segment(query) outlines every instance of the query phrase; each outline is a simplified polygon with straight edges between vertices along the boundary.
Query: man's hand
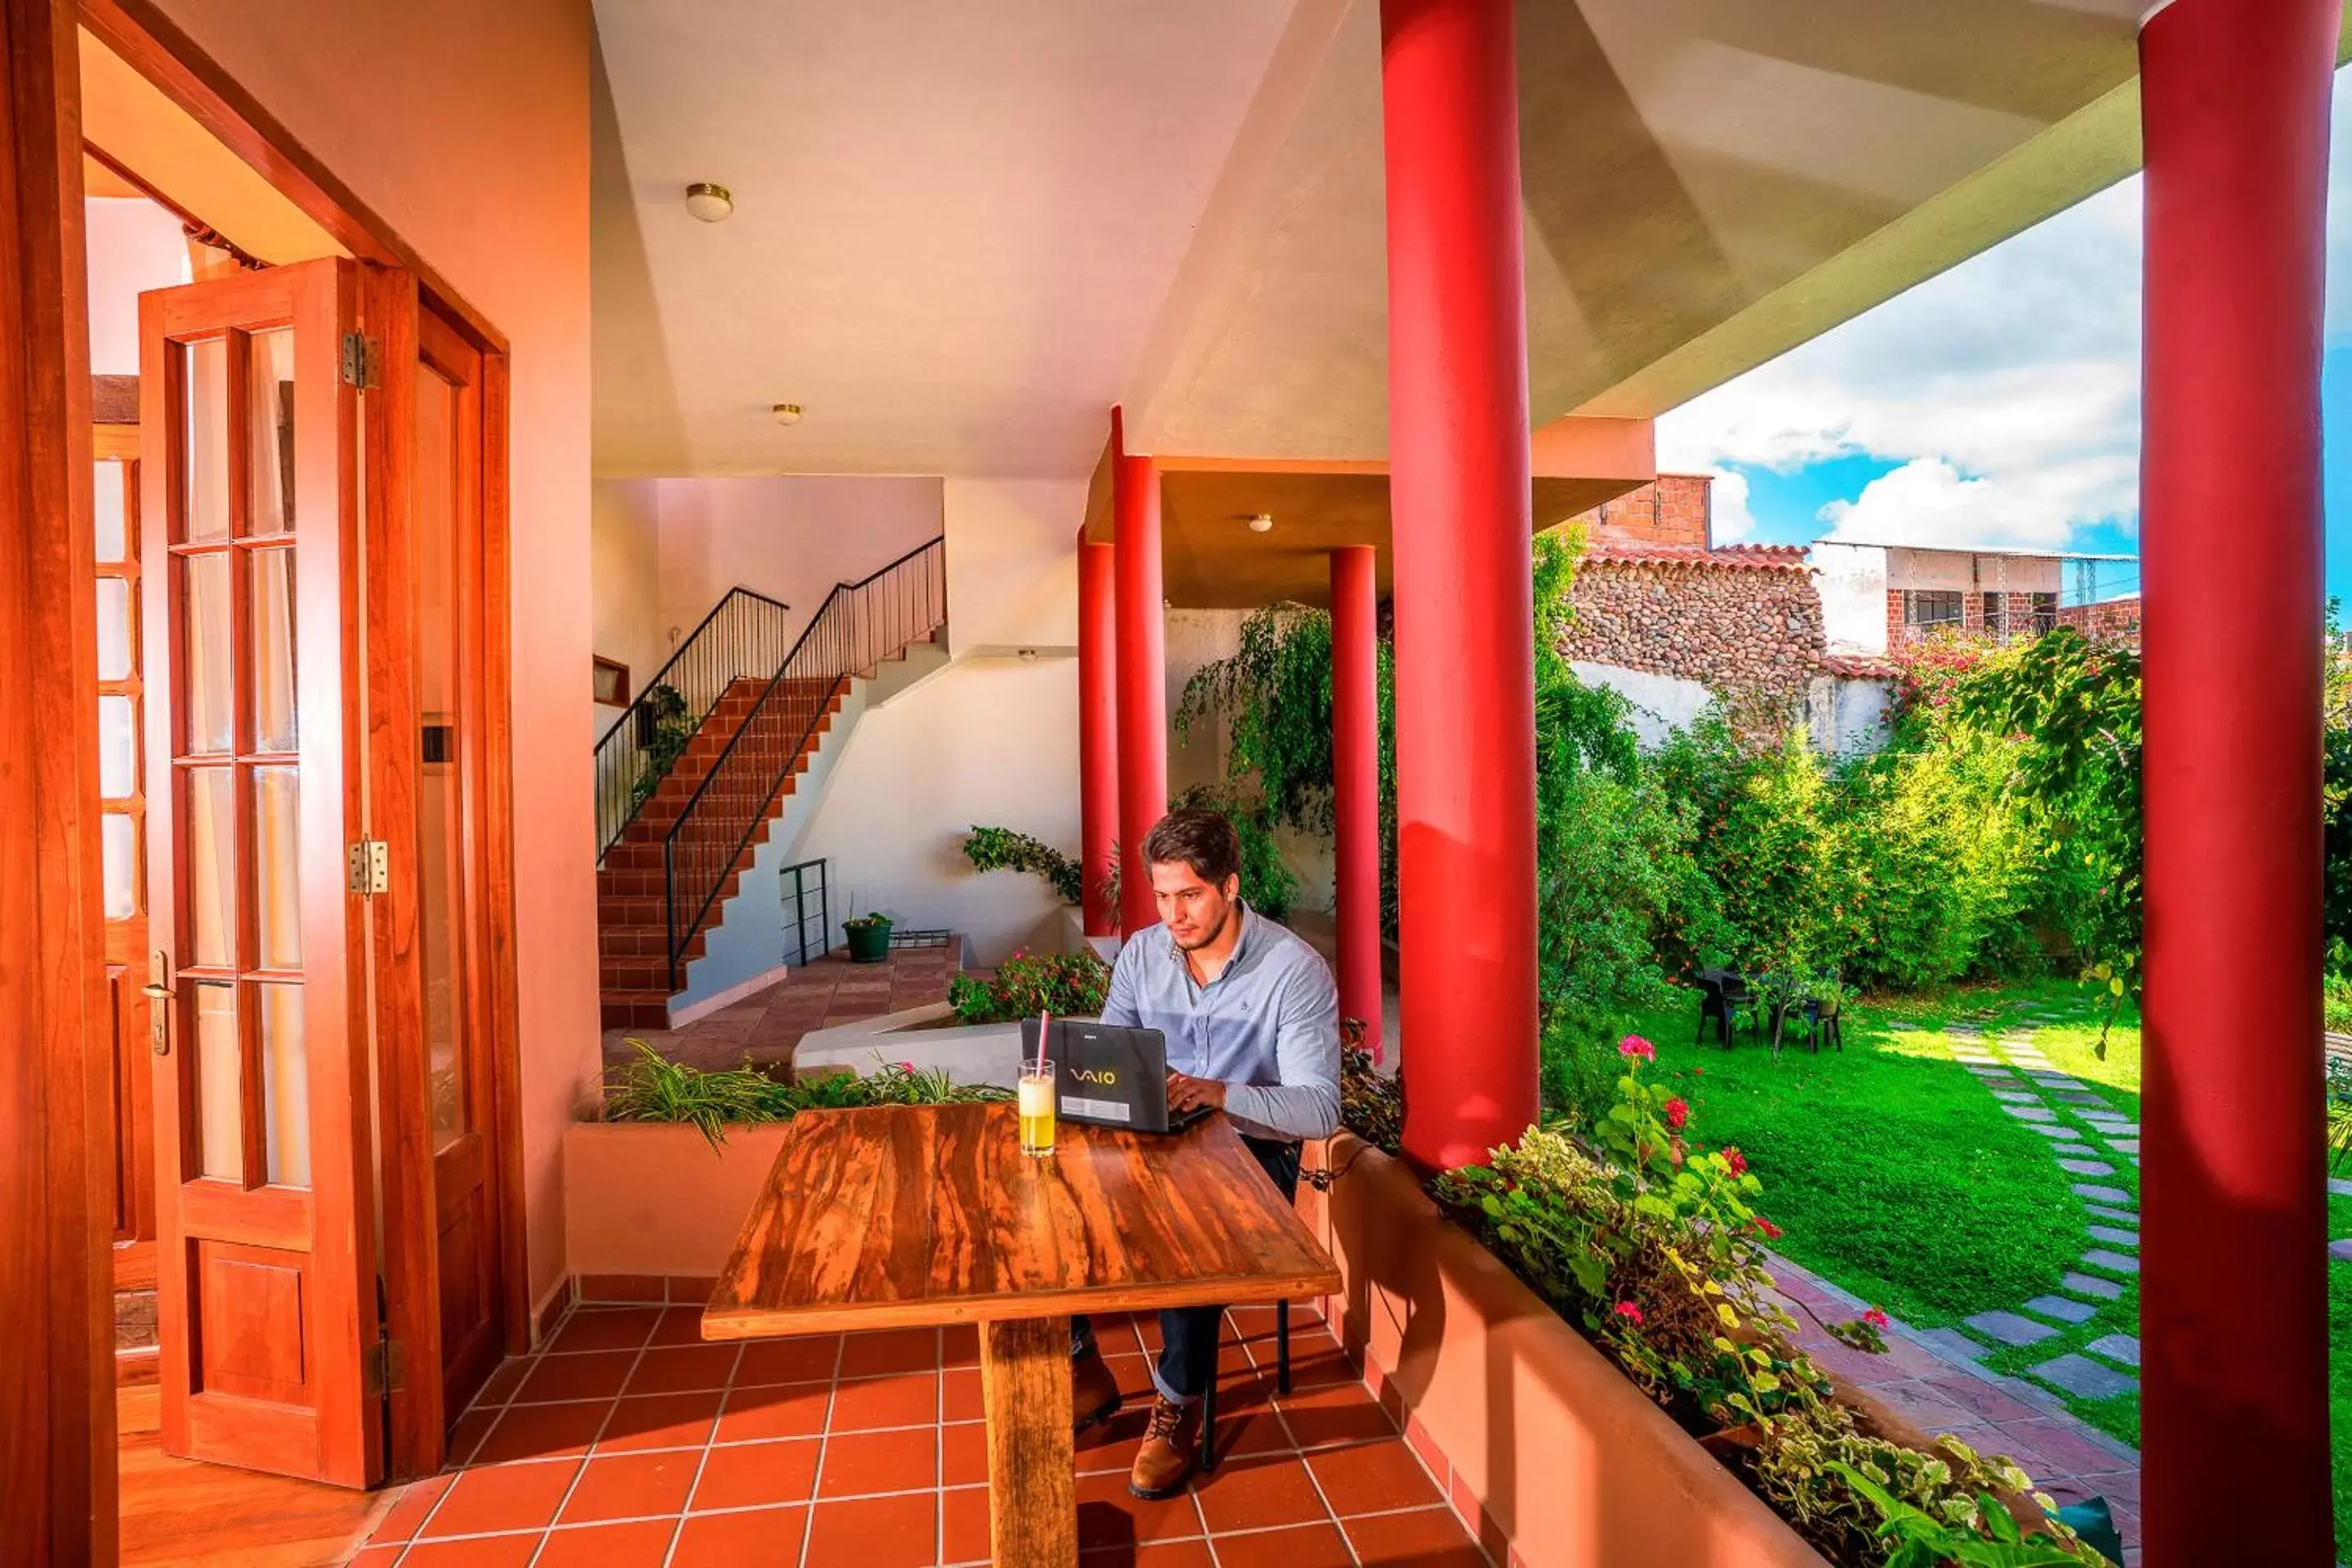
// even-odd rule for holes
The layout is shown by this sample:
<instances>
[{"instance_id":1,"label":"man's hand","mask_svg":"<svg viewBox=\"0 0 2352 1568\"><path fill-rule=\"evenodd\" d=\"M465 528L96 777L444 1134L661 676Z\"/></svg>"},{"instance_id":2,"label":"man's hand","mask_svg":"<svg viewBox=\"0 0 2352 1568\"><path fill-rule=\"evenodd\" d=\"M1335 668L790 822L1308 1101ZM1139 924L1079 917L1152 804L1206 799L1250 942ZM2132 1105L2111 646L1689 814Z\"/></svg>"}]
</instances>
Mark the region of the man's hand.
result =
<instances>
[{"instance_id":1,"label":"man's hand","mask_svg":"<svg viewBox=\"0 0 2352 1568\"><path fill-rule=\"evenodd\" d=\"M1171 1113L1181 1114L1201 1107L1223 1110L1225 1102L1227 1085L1223 1081L1192 1077L1171 1069L1167 1075L1167 1097Z\"/></svg>"}]
</instances>

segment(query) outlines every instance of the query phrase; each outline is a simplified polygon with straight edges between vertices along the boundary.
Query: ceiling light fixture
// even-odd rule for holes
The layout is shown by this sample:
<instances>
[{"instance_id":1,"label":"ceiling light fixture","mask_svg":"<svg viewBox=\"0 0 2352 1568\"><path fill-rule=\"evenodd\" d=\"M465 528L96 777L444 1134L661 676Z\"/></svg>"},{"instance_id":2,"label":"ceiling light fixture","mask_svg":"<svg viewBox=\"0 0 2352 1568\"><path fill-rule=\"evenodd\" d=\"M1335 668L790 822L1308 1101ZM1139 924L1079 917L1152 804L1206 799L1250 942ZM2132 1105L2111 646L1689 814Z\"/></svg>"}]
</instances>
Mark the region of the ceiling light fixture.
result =
<instances>
[{"instance_id":1,"label":"ceiling light fixture","mask_svg":"<svg viewBox=\"0 0 2352 1568\"><path fill-rule=\"evenodd\" d=\"M1271 531L1274 526L1274 520L1270 514L1261 512L1251 516L1247 521L1247 525L1252 532L1262 534Z\"/></svg>"},{"instance_id":2,"label":"ceiling light fixture","mask_svg":"<svg viewBox=\"0 0 2352 1568\"><path fill-rule=\"evenodd\" d=\"M772 412L776 422L784 426L795 425L803 418L803 411L800 405L789 403L774 405Z\"/></svg>"},{"instance_id":3,"label":"ceiling light fixture","mask_svg":"<svg viewBox=\"0 0 2352 1568\"><path fill-rule=\"evenodd\" d=\"M716 224L724 220L734 211L731 192L723 185L709 182L697 182L687 186L685 200L688 212L701 222Z\"/></svg>"}]
</instances>

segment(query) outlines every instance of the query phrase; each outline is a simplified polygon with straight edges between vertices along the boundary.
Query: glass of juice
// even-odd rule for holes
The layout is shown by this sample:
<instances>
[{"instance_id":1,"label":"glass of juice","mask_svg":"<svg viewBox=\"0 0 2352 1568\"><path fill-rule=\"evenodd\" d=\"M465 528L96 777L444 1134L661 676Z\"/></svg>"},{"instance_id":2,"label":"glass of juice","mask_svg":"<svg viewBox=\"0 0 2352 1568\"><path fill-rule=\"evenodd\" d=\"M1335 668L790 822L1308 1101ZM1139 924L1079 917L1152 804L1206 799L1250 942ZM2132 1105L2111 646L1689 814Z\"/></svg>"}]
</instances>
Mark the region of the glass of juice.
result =
<instances>
[{"instance_id":1,"label":"glass of juice","mask_svg":"<svg viewBox=\"0 0 2352 1568\"><path fill-rule=\"evenodd\" d=\"M1025 1155L1039 1156L1053 1154L1055 1145L1055 1064L1051 1061L1025 1060L1021 1070L1016 1091L1021 1150Z\"/></svg>"}]
</instances>

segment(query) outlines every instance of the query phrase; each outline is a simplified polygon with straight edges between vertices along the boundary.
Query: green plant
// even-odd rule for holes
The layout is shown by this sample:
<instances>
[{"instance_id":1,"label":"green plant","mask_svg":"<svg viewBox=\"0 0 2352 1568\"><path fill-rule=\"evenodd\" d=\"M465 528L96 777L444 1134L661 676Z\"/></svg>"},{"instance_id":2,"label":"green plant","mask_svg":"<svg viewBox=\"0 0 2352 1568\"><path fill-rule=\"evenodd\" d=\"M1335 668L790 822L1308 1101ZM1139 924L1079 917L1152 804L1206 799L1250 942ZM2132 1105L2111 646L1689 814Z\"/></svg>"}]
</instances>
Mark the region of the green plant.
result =
<instances>
[{"instance_id":1,"label":"green plant","mask_svg":"<svg viewBox=\"0 0 2352 1568\"><path fill-rule=\"evenodd\" d=\"M948 1002L960 1022L969 1025L1007 1023L1048 1013L1057 1017L1099 1014L1108 989L1109 970L1088 950L1061 953L1032 955L1018 950L988 976L960 974L950 979Z\"/></svg>"},{"instance_id":2,"label":"green plant","mask_svg":"<svg viewBox=\"0 0 2352 1568\"><path fill-rule=\"evenodd\" d=\"M660 683L645 692L643 712L650 716L650 729L642 736L640 773L632 787L632 805L640 806L658 789L693 738L699 725L689 714L684 695L668 683Z\"/></svg>"},{"instance_id":3,"label":"green plant","mask_svg":"<svg viewBox=\"0 0 2352 1568\"><path fill-rule=\"evenodd\" d=\"M870 911L863 915L853 915L844 921L845 928L850 930L887 929L895 923L891 916L880 911Z\"/></svg>"},{"instance_id":4,"label":"green plant","mask_svg":"<svg viewBox=\"0 0 2352 1568\"><path fill-rule=\"evenodd\" d=\"M844 1072L796 1083L774 1077L748 1061L739 1068L706 1071L667 1059L643 1041L629 1039L633 1055L605 1075L602 1119L607 1121L677 1123L694 1126L715 1151L724 1143L726 1127L786 1121L801 1110L867 1105L921 1104L1000 1100L1010 1097L998 1088L956 1084L942 1069L920 1070L908 1063L878 1063L874 1073L864 1077Z\"/></svg>"},{"instance_id":5,"label":"green plant","mask_svg":"<svg viewBox=\"0 0 2352 1568\"><path fill-rule=\"evenodd\" d=\"M1946 1563L1966 1568L2040 1568L2105 1561L2076 1542L2053 1536L2025 1537L2013 1515L1989 1492L1945 1499L1940 1514L1890 1494L1885 1485L1853 1465L1835 1461L1828 1468L1884 1515L1876 1533L1894 1547L1886 1559L1887 1568L1939 1568Z\"/></svg>"},{"instance_id":6,"label":"green plant","mask_svg":"<svg viewBox=\"0 0 2352 1568\"><path fill-rule=\"evenodd\" d=\"M963 853L977 871L1008 869L1032 874L1045 879L1064 903L1074 905L1082 903L1084 882L1083 867L1076 861L1031 835L1003 827L974 826L962 842Z\"/></svg>"},{"instance_id":7,"label":"green plant","mask_svg":"<svg viewBox=\"0 0 2352 1568\"><path fill-rule=\"evenodd\" d=\"M1381 1074L1375 1068L1370 1054L1360 1046L1363 1027L1358 1020L1343 1020L1340 1084L1342 1125L1371 1145L1393 1156L1401 1152L1403 1117L1402 1076Z\"/></svg>"}]
</instances>

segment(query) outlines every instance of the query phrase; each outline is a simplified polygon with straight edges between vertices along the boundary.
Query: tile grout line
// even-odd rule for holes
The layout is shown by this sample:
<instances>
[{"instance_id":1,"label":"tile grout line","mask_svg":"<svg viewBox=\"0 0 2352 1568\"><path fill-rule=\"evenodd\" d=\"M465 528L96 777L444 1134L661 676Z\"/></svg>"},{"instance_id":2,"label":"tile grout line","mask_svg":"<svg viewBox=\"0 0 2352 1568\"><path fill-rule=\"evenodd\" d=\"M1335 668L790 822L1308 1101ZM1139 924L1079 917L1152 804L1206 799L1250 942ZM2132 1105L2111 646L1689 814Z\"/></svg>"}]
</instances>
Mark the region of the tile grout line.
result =
<instances>
[{"instance_id":1,"label":"tile grout line","mask_svg":"<svg viewBox=\"0 0 2352 1568\"><path fill-rule=\"evenodd\" d=\"M606 1431L617 1416L620 1394L616 1394L609 1403L606 1414L581 1456L579 1466L542 1530L530 1561L534 1564L544 1552L551 1531L579 1487ZM622 1386L625 1390L635 1375L660 1322L662 1314L658 1312L646 1329L646 1341L638 1346L629 1372L623 1379Z\"/></svg>"},{"instance_id":2,"label":"tile grout line","mask_svg":"<svg viewBox=\"0 0 2352 1568\"><path fill-rule=\"evenodd\" d=\"M827 1390L824 1417L818 1435L817 1466L810 1484L810 1499L803 1518L803 1533L797 1562L800 1568L805 1568L823 1482L826 1447L830 1438L834 1412L845 1363L848 1334L843 1333L836 1338L835 1365Z\"/></svg>"}]
</instances>

